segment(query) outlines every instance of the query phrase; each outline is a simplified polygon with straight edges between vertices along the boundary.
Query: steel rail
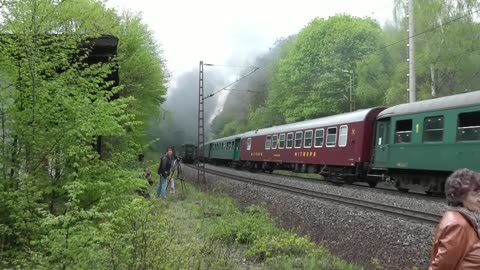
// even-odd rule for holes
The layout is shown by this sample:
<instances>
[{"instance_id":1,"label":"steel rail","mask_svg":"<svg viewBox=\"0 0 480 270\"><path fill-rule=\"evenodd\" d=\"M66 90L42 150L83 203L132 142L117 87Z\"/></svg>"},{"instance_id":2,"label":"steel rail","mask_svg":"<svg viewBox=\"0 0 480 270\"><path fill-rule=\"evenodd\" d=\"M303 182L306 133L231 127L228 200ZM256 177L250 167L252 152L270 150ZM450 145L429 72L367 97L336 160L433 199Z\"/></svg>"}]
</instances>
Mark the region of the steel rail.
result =
<instances>
[{"instance_id":1,"label":"steel rail","mask_svg":"<svg viewBox=\"0 0 480 270\"><path fill-rule=\"evenodd\" d=\"M230 179L279 190L313 198L326 200L345 204L388 214L409 219L431 224L438 224L442 216L437 214L419 211L406 208L393 206L385 204L362 200L354 198L349 198L338 195L317 191L310 190L287 185L270 182L222 172L206 168L207 173L224 177Z\"/></svg>"}]
</instances>

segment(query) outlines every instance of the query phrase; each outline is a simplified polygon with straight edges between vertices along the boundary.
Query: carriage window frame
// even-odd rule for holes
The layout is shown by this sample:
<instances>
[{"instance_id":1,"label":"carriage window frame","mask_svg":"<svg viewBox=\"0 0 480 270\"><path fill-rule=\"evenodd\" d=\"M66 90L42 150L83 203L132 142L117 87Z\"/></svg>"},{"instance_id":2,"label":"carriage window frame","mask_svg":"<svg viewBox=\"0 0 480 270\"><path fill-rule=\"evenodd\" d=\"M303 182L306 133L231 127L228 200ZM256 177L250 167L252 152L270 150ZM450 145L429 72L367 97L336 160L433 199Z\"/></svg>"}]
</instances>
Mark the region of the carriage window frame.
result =
<instances>
[{"instance_id":1,"label":"carriage window frame","mask_svg":"<svg viewBox=\"0 0 480 270\"><path fill-rule=\"evenodd\" d=\"M271 148L272 149L277 149L278 143L278 136L279 135L276 134L272 135Z\"/></svg>"},{"instance_id":2,"label":"carriage window frame","mask_svg":"<svg viewBox=\"0 0 480 270\"><path fill-rule=\"evenodd\" d=\"M312 147L313 139L313 130L306 130L304 133L304 137L303 144L304 148L310 148ZM310 144L308 147L307 144L307 140L310 140ZM310 133L310 138L307 137L307 133Z\"/></svg>"},{"instance_id":3,"label":"carriage window frame","mask_svg":"<svg viewBox=\"0 0 480 270\"><path fill-rule=\"evenodd\" d=\"M324 128L319 128L321 129L317 129L315 130L314 143L314 148L320 148L324 146L324 136L325 138L324 130L325 132ZM317 145L317 139L320 138L321 138L321 144L319 145ZM319 132L320 130L322 135L323 136L317 136Z\"/></svg>"},{"instance_id":4,"label":"carriage window frame","mask_svg":"<svg viewBox=\"0 0 480 270\"><path fill-rule=\"evenodd\" d=\"M425 143L442 143L444 139L444 128L445 124L444 123L444 116L442 115L438 115L434 116L426 117L424 119L424 123L422 137L422 141ZM427 122L431 120L440 120L441 122L441 128L438 127L434 128L429 128ZM430 137L429 139L427 134L431 134L434 133L441 133L440 140L432 140Z\"/></svg>"},{"instance_id":5,"label":"carriage window frame","mask_svg":"<svg viewBox=\"0 0 480 270\"><path fill-rule=\"evenodd\" d=\"M457 127L456 142L462 143L467 142L465 143L472 142L476 142L480 141L480 111L472 111L470 112L463 112L458 114L457 119ZM469 139L459 138L463 135L467 133L467 132L476 134L477 138L475 139Z\"/></svg>"},{"instance_id":6,"label":"carriage window frame","mask_svg":"<svg viewBox=\"0 0 480 270\"><path fill-rule=\"evenodd\" d=\"M348 125L341 125L339 131L338 146L341 147L346 147L348 143ZM342 134L342 128L344 128L345 132L346 133ZM344 138L344 142L342 144L342 138Z\"/></svg>"},{"instance_id":7,"label":"carriage window frame","mask_svg":"<svg viewBox=\"0 0 480 270\"><path fill-rule=\"evenodd\" d=\"M326 147L330 147L328 148L335 147L337 143L338 128L336 127L328 127L327 130L327 134ZM329 141L330 136L332 136L334 137L334 141L332 142ZM330 134L330 130L335 130L335 133Z\"/></svg>"},{"instance_id":8,"label":"carriage window frame","mask_svg":"<svg viewBox=\"0 0 480 270\"><path fill-rule=\"evenodd\" d=\"M297 148L302 148L303 136L303 131L298 131L296 132L295 133L294 144L294 148L299 149ZM300 143L299 147L298 145L297 147L297 141L301 142ZM298 136L297 138L297 134L300 134L299 138Z\"/></svg>"},{"instance_id":9,"label":"carriage window frame","mask_svg":"<svg viewBox=\"0 0 480 270\"><path fill-rule=\"evenodd\" d=\"M248 138L247 139L247 146L246 150L249 151L251 150L252 140L252 138L250 137Z\"/></svg>"},{"instance_id":10,"label":"carriage window frame","mask_svg":"<svg viewBox=\"0 0 480 270\"><path fill-rule=\"evenodd\" d=\"M413 120L411 119L403 119L401 120L397 120L395 123L395 133L394 144L409 144L412 142ZM410 124L410 130L404 128L403 126L399 132L399 125L404 125L402 124L407 123L409 122ZM404 135L405 133L409 139L409 141L399 141L399 138L405 138L398 135Z\"/></svg>"},{"instance_id":11,"label":"carriage window frame","mask_svg":"<svg viewBox=\"0 0 480 270\"><path fill-rule=\"evenodd\" d=\"M289 132L288 134L287 132L286 145L286 149L292 149L293 147L293 141L294 135L293 135L294 133L293 132ZM290 143L290 147L289 145Z\"/></svg>"},{"instance_id":12,"label":"carriage window frame","mask_svg":"<svg viewBox=\"0 0 480 270\"><path fill-rule=\"evenodd\" d=\"M271 135L267 135L266 137L265 144L265 148L266 150L270 150L271 144Z\"/></svg>"},{"instance_id":13,"label":"carriage window frame","mask_svg":"<svg viewBox=\"0 0 480 270\"><path fill-rule=\"evenodd\" d=\"M278 149L284 149L286 140L286 134L284 133L280 134L279 135L279 140ZM282 139L283 136L283 141Z\"/></svg>"}]
</instances>

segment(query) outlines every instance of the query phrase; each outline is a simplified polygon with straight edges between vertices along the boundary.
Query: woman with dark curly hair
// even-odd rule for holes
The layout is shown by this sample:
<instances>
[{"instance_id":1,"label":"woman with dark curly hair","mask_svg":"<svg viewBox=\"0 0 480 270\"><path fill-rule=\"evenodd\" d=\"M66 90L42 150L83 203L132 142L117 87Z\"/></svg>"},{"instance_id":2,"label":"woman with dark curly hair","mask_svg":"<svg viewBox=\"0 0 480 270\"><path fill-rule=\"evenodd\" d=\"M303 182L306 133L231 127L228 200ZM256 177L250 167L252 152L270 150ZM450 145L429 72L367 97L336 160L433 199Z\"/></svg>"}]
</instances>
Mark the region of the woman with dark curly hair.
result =
<instances>
[{"instance_id":1,"label":"woman with dark curly hair","mask_svg":"<svg viewBox=\"0 0 480 270\"><path fill-rule=\"evenodd\" d=\"M461 169L454 172L447 180L445 186L445 191L448 204L448 208L438 226L433 245L429 270L467 270L480 269L480 236L479 225L480 219L479 215L480 205L480 174L468 169Z\"/></svg>"}]
</instances>

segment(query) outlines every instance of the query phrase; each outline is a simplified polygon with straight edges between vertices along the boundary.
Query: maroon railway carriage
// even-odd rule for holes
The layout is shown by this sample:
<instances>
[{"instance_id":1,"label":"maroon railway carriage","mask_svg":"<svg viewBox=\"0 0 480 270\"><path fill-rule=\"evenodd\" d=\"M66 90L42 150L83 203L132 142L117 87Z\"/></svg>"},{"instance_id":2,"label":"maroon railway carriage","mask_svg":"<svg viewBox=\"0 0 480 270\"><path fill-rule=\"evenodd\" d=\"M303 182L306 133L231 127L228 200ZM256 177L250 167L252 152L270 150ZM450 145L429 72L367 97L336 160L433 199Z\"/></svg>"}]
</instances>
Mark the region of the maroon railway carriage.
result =
<instances>
[{"instance_id":1,"label":"maroon railway carriage","mask_svg":"<svg viewBox=\"0 0 480 270\"><path fill-rule=\"evenodd\" d=\"M374 124L377 116L386 107L378 107L300 122L251 131L241 135L240 154L240 160L251 169L260 169L270 171L277 169L291 169L298 172L319 173L333 181L342 181L349 182L366 180L366 176L371 159ZM376 184L372 181L371 185Z\"/></svg>"}]
</instances>

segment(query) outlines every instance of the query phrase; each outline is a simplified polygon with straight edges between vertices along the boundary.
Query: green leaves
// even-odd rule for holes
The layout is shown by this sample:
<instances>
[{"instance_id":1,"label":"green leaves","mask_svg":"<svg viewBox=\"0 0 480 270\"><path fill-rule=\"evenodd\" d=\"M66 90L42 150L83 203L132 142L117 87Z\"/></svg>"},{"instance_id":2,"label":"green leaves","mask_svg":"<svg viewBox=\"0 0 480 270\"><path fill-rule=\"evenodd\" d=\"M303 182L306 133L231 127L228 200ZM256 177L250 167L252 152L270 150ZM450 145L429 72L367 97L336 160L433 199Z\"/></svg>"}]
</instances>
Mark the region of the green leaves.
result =
<instances>
[{"instance_id":1,"label":"green leaves","mask_svg":"<svg viewBox=\"0 0 480 270\"><path fill-rule=\"evenodd\" d=\"M299 33L297 37L290 45L285 47L285 53L274 64L271 82L269 86L269 97L268 104L283 116L286 122L293 122L348 111L349 106L348 95L348 89L349 77L341 71L346 70L354 70L357 64L381 44L381 29L376 23L369 19L361 19L343 15L339 15L327 19L315 19Z\"/></svg>"},{"instance_id":2,"label":"green leaves","mask_svg":"<svg viewBox=\"0 0 480 270\"><path fill-rule=\"evenodd\" d=\"M145 180L140 178L135 156L144 142L143 135L149 113L156 113L165 93L165 70L160 52L140 17L118 16L114 10L106 9L102 2L93 0L65 1L30 0L22 1L6 1L6 7L0 11L5 19L0 22L0 159L0 208L1 228L0 268L40 269L63 268L101 269L125 266L130 269L147 268L135 259L137 249L125 245L124 241L135 239L140 231L148 233L149 244L156 244L163 239L151 231L165 227L164 223L152 223L152 204L139 197L135 192L147 186ZM113 34L121 38L117 57L93 64L90 57L94 52L81 46L88 40L98 38L101 34ZM132 223L143 223L142 219L150 220L140 230L130 231ZM120 86L113 81L115 70L120 67ZM98 146L102 147L101 156L97 151ZM149 256L156 264L157 258ZM99 136L103 140L99 146ZM150 248L148 252L158 251Z\"/></svg>"}]
</instances>

